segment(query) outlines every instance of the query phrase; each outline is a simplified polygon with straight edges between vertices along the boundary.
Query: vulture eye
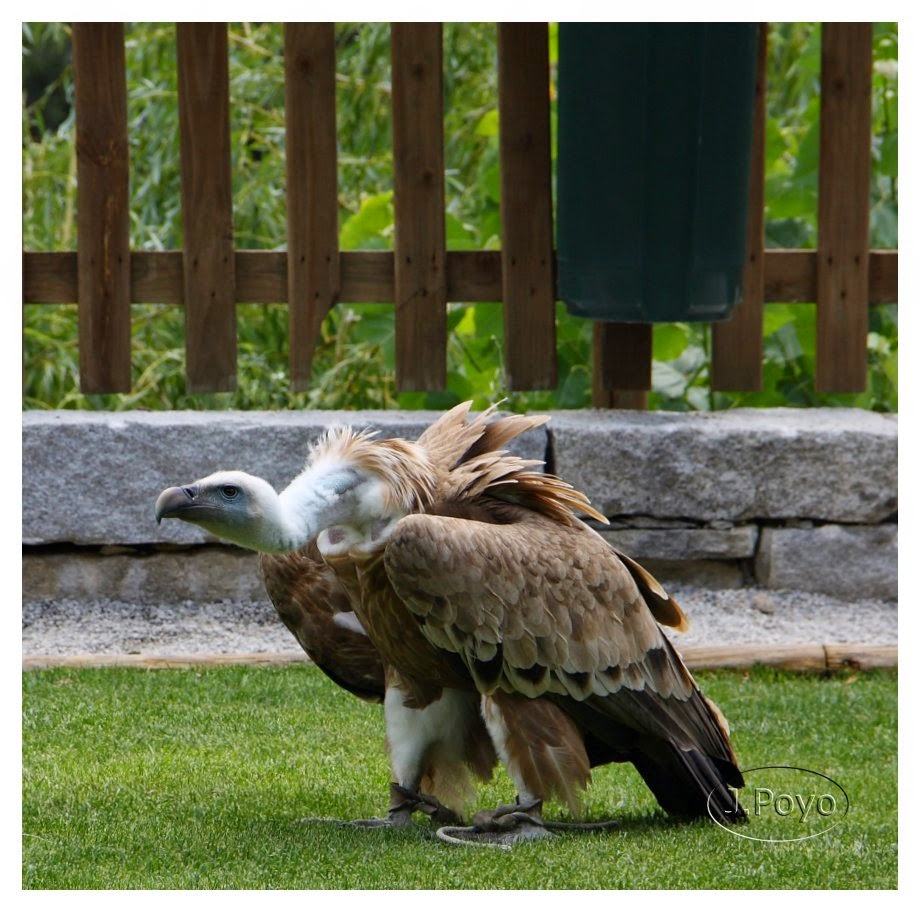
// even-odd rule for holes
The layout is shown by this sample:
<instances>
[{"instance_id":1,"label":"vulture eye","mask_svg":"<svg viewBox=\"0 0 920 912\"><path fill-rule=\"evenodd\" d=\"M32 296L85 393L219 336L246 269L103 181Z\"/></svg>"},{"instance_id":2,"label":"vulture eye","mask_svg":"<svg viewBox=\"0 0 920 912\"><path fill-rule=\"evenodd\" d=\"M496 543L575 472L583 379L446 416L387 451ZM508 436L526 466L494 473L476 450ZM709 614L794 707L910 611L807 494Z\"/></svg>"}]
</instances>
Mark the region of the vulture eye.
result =
<instances>
[{"instance_id":1,"label":"vulture eye","mask_svg":"<svg viewBox=\"0 0 920 912\"><path fill-rule=\"evenodd\" d=\"M230 484L221 486L221 492L224 497L228 499L233 499L237 497L239 493L239 489L235 486Z\"/></svg>"}]
</instances>

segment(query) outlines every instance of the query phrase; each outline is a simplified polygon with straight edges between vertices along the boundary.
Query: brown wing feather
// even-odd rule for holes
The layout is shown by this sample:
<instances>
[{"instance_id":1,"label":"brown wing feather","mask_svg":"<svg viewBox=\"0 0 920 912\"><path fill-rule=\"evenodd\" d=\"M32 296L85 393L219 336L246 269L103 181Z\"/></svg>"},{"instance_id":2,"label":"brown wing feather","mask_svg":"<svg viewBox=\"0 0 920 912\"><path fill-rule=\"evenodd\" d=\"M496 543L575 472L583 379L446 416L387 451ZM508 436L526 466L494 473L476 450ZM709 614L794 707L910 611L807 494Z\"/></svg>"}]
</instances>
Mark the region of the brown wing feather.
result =
<instances>
[{"instance_id":1,"label":"brown wing feather","mask_svg":"<svg viewBox=\"0 0 920 912\"><path fill-rule=\"evenodd\" d=\"M627 555L614 547L612 550L628 569L658 623L683 631L689 630L689 622L679 605L667 592L661 584L643 567Z\"/></svg>"},{"instance_id":2,"label":"brown wing feather","mask_svg":"<svg viewBox=\"0 0 920 912\"><path fill-rule=\"evenodd\" d=\"M310 657L335 683L359 697L372 702L381 702L384 694L384 672L380 656L368 637L351 627L336 623L335 615L353 611L353 606L348 594L332 569L323 562L314 541L302 549L283 555L261 554L260 569L267 592L282 621Z\"/></svg>"},{"instance_id":3,"label":"brown wing feather","mask_svg":"<svg viewBox=\"0 0 920 912\"><path fill-rule=\"evenodd\" d=\"M420 620L426 637L437 646L460 652L483 693L501 689L533 697L552 692L583 699L592 693L605 694L626 686L653 686L662 694L689 692L688 677L642 666L650 649L662 646L663 636L626 567L601 538L582 526L563 526L535 513L507 505L505 523L491 524L444 516L412 515L400 521L387 547L384 561L395 590Z\"/></svg>"},{"instance_id":4,"label":"brown wing feather","mask_svg":"<svg viewBox=\"0 0 920 912\"><path fill-rule=\"evenodd\" d=\"M500 690L529 697L550 696L564 705L586 703L631 732L644 732L731 759L731 748L688 671L664 636L629 569L602 538L582 524L567 526L522 509L514 521L494 525L446 516L415 515L401 520L386 550L385 564L396 591L419 620L422 631L431 644L459 653L481 692L490 694Z\"/></svg>"},{"instance_id":5,"label":"brown wing feather","mask_svg":"<svg viewBox=\"0 0 920 912\"><path fill-rule=\"evenodd\" d=\"M468 401L456 406L441 416L421 434L417 441L418 445L425 449L433 465L442 471L447 472L461 459L463 455L482 435L487 418L494 413L494 408L485 411L471 421L466 420L472 403Z\"/></svg>"},{"instance_id":6,"label":"brown wing feather","mask_svg":"<svg viewBox=\"0 0 920 912\"><path fill-rule=\"evenodd\" d=\"M512 414L496 417L497 406L493 405L472 418L468 419L472 401L467 401L456 406L440 417L420 435L416 443L426 450L433 465L446 473L461 464L484 454L497 452L514 438L527 431L542 425L549 421L549 416L530 416Z\"/></svg>"},{"instance_id":7,"label":"brown wing feather","mask_svg":"<svg viewBox=\"0 0 920 912\"><path fill-rule=\"evenodd\" d=\"M541 415L531 416L516 414L510 414L497 418L486 425L480 437L467 451L462 458L461 462L469 460L485 453L499 451L513 439L530 430L543 425L549 421L549 416ZM482 416L487 417L492 413L487 410Z\"/></svg>"}]
</instances>

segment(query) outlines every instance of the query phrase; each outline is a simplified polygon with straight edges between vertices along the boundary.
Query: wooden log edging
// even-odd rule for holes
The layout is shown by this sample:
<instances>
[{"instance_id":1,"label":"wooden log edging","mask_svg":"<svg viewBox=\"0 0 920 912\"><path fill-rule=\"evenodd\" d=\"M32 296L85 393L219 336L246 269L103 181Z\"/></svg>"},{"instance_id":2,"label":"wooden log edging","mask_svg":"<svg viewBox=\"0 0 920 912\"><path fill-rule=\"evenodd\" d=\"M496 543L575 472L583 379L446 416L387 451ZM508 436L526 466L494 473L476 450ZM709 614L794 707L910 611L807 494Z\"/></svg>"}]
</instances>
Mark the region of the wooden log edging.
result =
<instances>
[{"instance_id":1,"label":"wooden log edging","mask_svg":"<svg viewBox=\"0 0 920 912\"><path fill-rule=\"evenodd\" d=\"M792 671L813 672L834 672L846 670L866 670L876 668L897 668L897 645L853 644L817 644L757 645L689 646L678 650L690 669L746 669L759 665Z\"/></svg>"},{"instance_id":2,"label":"wooden log edging","mask_svg":"<svg viewBox=\"0 0 920 912\"><path fill-rule=\"evenodd\" d=\"M125 653L57 655L50 654L23 656L22 670L32 670L56 668L81 668L132 667L149 669L168 668L184 668L204 666L248 665L277 666L299 663L313 664L304 652L295 650L289 651L242 653L209 653L160 655Z\"/></svg>"},{"instance_id":3,"label":"wooden log edging","mask_svg":"<svg viewBox=\"0 0 920 912\"><path fill-rule=\"evenodd\" d=\"M866 644L793 644L772 646L754 645L688 646L679 650L689 669L748 669L758 665L799 672L835 672L897 667L897 646ZM23 670L59 668L119 667L134 667L147 669L234 665L238 664L272 666L310 662L303 652L292 650L275 652L169 655L121 654L37 655L23 656Z\"/></svg>"}]
</instances>

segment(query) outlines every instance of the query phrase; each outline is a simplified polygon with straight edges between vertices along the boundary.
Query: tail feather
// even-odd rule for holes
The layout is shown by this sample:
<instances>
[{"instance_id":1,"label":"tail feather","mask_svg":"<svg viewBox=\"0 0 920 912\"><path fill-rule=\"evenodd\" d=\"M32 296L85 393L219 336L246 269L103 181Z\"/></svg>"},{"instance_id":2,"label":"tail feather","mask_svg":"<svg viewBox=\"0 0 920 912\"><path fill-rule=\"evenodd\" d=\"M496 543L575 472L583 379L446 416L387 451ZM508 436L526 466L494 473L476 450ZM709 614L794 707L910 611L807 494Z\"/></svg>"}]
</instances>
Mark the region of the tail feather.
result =
<instances>
[{"instance_id":1,"label":"tail feather","mask_svg":"<svg viewBox=\"0 0 920 912\"><path fill-rule=\"evenodd\" d=\"M701 693L695 689L687 700L662 698L650 690L632 691L625 688L616 693L581 701L566 697L553 697L577 723L588 746L592 765L614 761L632 762L663 808L670 813L688 817L711 817L722 823L739 822L747 819L730 788L743 788L744 782L724 729Z\"/></svg>"},{"instance_id":2,"label":"tail feather","mask_svg":"<svg viewBox=\"0 0 920 912\"><path fill-rule=\"evenodd\" d=\"M721 759L707 756L694 749L683 750L672 744L667 744L654 751L637 751L630 759L662 807L671 814L695 818L708 816L718 822L726 824L743 822L747 817L730 787L743 788L743 777L734 765Z\"/></svg>"}]
</instances>

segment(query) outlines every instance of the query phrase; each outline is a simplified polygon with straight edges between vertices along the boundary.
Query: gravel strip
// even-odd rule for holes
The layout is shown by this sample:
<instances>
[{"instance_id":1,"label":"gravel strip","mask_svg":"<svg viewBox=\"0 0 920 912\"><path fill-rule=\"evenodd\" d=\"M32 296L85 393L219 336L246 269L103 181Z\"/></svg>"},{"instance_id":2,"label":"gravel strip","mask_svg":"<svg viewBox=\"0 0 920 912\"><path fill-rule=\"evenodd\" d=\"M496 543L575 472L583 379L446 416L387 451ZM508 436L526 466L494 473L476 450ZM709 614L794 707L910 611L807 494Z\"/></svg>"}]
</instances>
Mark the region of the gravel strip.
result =
<instances>
[{"instance_id":1,"label":"gravel strip","mask_svg":"<svg viewBox=\"0 0 920 912\"><path fill-rule=\"evenodd\" d=\"M769 590L756 588L721 590L710 590L682 585L671 590L690 620L690 629L685 633L673 632L672 638L676 644L699 645L743 644L829 644L850 643L893 645L897 643L897 602L881 600L842 601L827 595L793 590Z\"/></svg>"},{"instance_id":2,"label":"gravel strip","mask_svg":"<svg viewBox=\"0 0 920 912\"><path fill-rule=\"evenodd\" d=\"M215 653L272 652L296 650L296 643L281 623L269 602L233 601L145 605L102 599L93 601L48 600L23 603L22 647L24 656L99 654L189 655ZM671 588L690 620L690 630L685 633L669 632L676 645L765 644L826 644L849 643L884 645L897 643L897 603L870 599L846 603L828 596L794 591L756 589L710 590L689 586Z\"/></svg>"}]
</instances>

